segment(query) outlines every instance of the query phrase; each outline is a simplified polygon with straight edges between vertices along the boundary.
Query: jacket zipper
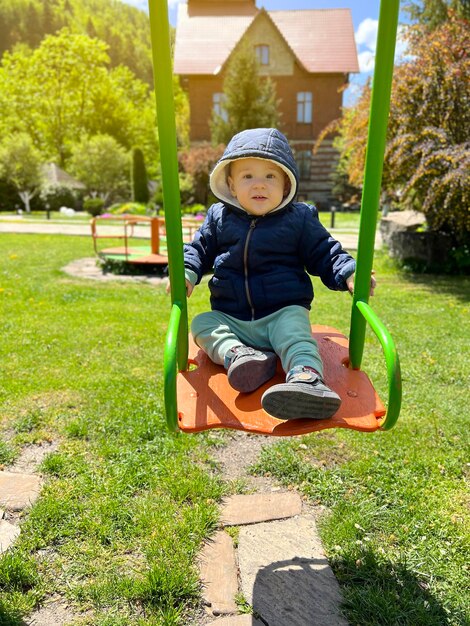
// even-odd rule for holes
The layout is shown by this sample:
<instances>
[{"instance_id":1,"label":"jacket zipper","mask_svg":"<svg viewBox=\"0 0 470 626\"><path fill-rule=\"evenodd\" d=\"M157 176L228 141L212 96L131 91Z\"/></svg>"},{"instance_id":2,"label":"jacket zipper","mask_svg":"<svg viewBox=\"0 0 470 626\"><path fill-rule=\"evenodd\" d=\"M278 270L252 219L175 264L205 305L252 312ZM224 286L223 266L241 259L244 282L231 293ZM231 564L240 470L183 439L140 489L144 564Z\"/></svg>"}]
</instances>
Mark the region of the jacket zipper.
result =
<instances>
[{"instance_id":1,"label":"jacket zipper","mask_svg":"<svg viewBox=\"0 0 470 626\"><path fill-rule=\"evenodd\" d=\"M255 318L255 312L249 288L248 277L248 249L249 243L255 227L256 227L257 219L253 219L250 223L249 229L245 243L244 252L244 266L245 284L245 288L247 299L251 310L252 318L252 322Z\"/></svg>"}]
</instances>

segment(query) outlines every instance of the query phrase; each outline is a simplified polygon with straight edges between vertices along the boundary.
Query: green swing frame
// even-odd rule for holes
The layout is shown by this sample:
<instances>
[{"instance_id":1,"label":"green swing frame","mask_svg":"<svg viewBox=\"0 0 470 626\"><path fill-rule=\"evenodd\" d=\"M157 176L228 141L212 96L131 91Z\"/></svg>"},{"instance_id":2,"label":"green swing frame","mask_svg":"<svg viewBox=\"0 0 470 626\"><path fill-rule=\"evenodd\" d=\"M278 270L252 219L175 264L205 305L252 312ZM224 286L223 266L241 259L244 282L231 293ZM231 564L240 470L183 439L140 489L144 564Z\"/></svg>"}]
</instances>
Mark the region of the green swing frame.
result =
<instances>
[{"instance_id":1,"label":"green swing frame","mask_svg":"<svg viewBox=\"0 0 470 626\"><path fill-rule=\"evenodd\" d=\"M388 382L388 398L386 414L380 424L380 430L389 430L394 426L399 416L401 405L401 377L399 357L392 336L369 304L369 294L380 193L393 72L395 45L399 11L399 0L382 0L380 6L375 67L373 80L361 208L354 295L352 301L349 343L349 365L354 369L360 369L363 357L366 328L368 324L380 343L385 357ZM163 197L166 221L169 274L171 285L171 310L164 354L164 386L165 406L168 428L173 431L178 431L177 373L188 369L188 318L183 253L182 227L178 172L177 148L167 0L149 0L149 9L159 141L160 145Z\"/></svg>"}]
</instances>

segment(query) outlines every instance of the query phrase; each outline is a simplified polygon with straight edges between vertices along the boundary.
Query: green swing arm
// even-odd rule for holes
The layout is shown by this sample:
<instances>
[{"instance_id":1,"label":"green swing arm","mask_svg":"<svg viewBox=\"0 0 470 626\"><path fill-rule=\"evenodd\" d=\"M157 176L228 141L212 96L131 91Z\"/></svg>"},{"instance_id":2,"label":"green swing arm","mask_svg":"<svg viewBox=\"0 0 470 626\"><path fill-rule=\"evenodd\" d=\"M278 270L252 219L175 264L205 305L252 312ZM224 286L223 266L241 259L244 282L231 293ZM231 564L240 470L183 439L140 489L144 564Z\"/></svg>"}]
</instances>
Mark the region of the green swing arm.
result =
<instances>
[{"instance_id":1,"label":"green swing arm","mask_svg":"<svg viewBox=\"0 0 470 626\"><path fill-rule=\"evenodd\" d=\"M373 81L365 162L364 181L361 206L357 261L351 318L349 347L350 367L360 370L365 342L366 322L370 326L381 344L386 359L388 383L388 406L386 415L381 424L381 430L388 430L393 427L399 416L401 404L401 374L398 354L392 337L382 322L369 305L370 278L373 264L375 237L380 198L380 194L392 82L396 36L399 11L399 0L382 0L380 8L374 76Z\"/></svg>"},{"instance_id":2,"label":"green swing arm","mask_svg":"<svg viewBox=\"0 0 470 626\"><path fill-rule=\"evenodd\" d=\"M163 198L165 213L169 273L171 289L171 299L172 305L164 355L164 397L168 428L173 431L178 430L177 418L176 377L178 370L186 370L188 366L188 322L186 288L184 276L184 267L181 212L178 171L176 128L173 95L173 83L167 0L149 0L149 14L151 34L153 67L162 178Z\"/></svg>"},{"instance_id":3,"label":"green swing arm","mask_svg":"<svg viewBox=\"0 0 470 626\"><path fill-rule=\"evenodd\" d=\"M381 429L387 430L393 427L399 416L401 401L401 383L399 359L392 337L368 303L383 163L393 70L395 44L399 6L399 0L381 0L376 56L367 144L364 182L362 198L357 261L350 331L350 366L360 370L364 346L366 323L370 325L382 346L386 360L389 392L387 412L381 423ZM163 197L166 220L167 242L172 305L164 355L164 386L165 406L168 429L178 431L178 419L176 387L177 372L186 370L188 366L188 323L186 289L185 285L175 119L167 0L149 0L149 12L159 141L162 173Z\"/></svg>"}]
</instances>

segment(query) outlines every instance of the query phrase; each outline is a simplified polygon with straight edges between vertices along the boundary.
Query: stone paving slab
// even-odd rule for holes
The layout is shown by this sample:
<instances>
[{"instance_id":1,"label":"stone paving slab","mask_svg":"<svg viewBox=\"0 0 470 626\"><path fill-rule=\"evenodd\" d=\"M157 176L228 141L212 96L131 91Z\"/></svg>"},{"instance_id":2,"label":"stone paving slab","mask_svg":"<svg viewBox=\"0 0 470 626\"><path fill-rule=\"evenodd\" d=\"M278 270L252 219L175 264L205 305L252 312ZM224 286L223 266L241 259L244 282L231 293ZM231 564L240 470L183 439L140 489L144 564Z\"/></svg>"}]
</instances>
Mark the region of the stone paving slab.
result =
<instances>
[{"instance_id":1,"label":"stone paving slab","mask_svg":"<svg viewBox=\"0 0 470 626\"><path fill-rule=\"evenodd\" d=\"M265 626L262 622L254 617L255 616L245 614L245 615L230 616L218 619L213 622L214 626Z\"/></svg>"},{"instance_id":2,"label":"stone paving slab","mask_svg":"<svg viewBox=\"0 0 470 626\"><path fill-rule=\"evenodd\" d=\"M302 509L302 502L300 496L294 492L273 492L269 493L258 493L247 495L235 495L226 499L223 504L221 514L221 523L225 526L252 524L271 520L275 520L287 518L300 514Z\"/></svg>"},{"instance_id":3,"label":"stone paving slab","mask_svg":"<svg viewBox=\"0 0 470 626\"><path fill-rule=\"evenodd\" d=\"M232 538L224 531L218 531L205 545L199 557L200 578L203 585L203 599L205 604L209 606L212 615L224 615L238 612L234 597L238 592L238 582L236 556Z\"/></svg>"},{"instance_id":4,"label":"stone paving slab","mask_svg":"<svg viewBox=\"0 0 470 626\"><path fill-rule=\"evenodd\" d=\"M4 553L14 542L20 533L20 528L9 523L8 521L1 519L0 522L0 554Z\"/></svg>"},{"instance_id":5,"label":"stone paving slab","mask_svg":"<svg viewBox=\"0 0 470 626\"><path fill-rule=\"evenodd\" d=\"M41 478L34 474L28 474L0 471L0 505L6 509L12 511L19 511L34 503L39 495L41 487Z\"/></svg>"},{"instance_id":6,"label":"stone paving slab","mask_svg":"<svg viewBox=\"0 0 470 626\"><path fill-rule=\"evenodd\" d=\"M339 608L341 601L341 596L338 584L323 552L313 516L305 515L297 518L242 527L239 536L238 556L241 580L241 589L246 600L269 626L347 626L347 621L340 615Z\"/></svg>"}]
</instances>

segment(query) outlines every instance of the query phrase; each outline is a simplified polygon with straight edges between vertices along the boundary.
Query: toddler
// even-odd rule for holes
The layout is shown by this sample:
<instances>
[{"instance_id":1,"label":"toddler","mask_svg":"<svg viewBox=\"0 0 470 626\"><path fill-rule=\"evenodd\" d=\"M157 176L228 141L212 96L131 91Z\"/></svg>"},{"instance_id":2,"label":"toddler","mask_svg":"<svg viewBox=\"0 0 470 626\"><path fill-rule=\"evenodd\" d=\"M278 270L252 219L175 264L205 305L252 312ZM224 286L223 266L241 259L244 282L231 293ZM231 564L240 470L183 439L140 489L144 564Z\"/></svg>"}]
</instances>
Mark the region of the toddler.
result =
<instances>
[{"instance_id":1,"label":"toddler","mask_svg":"<svg viewBox=\"0 0 470 626\"><path fill-rule=\"evenodd\" d=\"M277 129L249 129L234 135L210 176L210 188L220 201L209 208L204 222L191 243L184 246L185 277L188 297L205 273L214 271L209 283L212 310L196 316L190 326L195 343L206 352L212 361L225 367L230 385L239 392L250 393L274 376L278 356L286 375L285 383L272 386L262 394L262 406L270 414L282 420L298 418L329 419L338 409L342 400L323 382L323 368L316 341L312 337L309 316L313 295L312 283L308 274L319 276L328 289L352 292L355 261L320 223L316 209L310 205L294 201L298 185L297 167L287 139Z\"/></svg>"}]
</instances>

